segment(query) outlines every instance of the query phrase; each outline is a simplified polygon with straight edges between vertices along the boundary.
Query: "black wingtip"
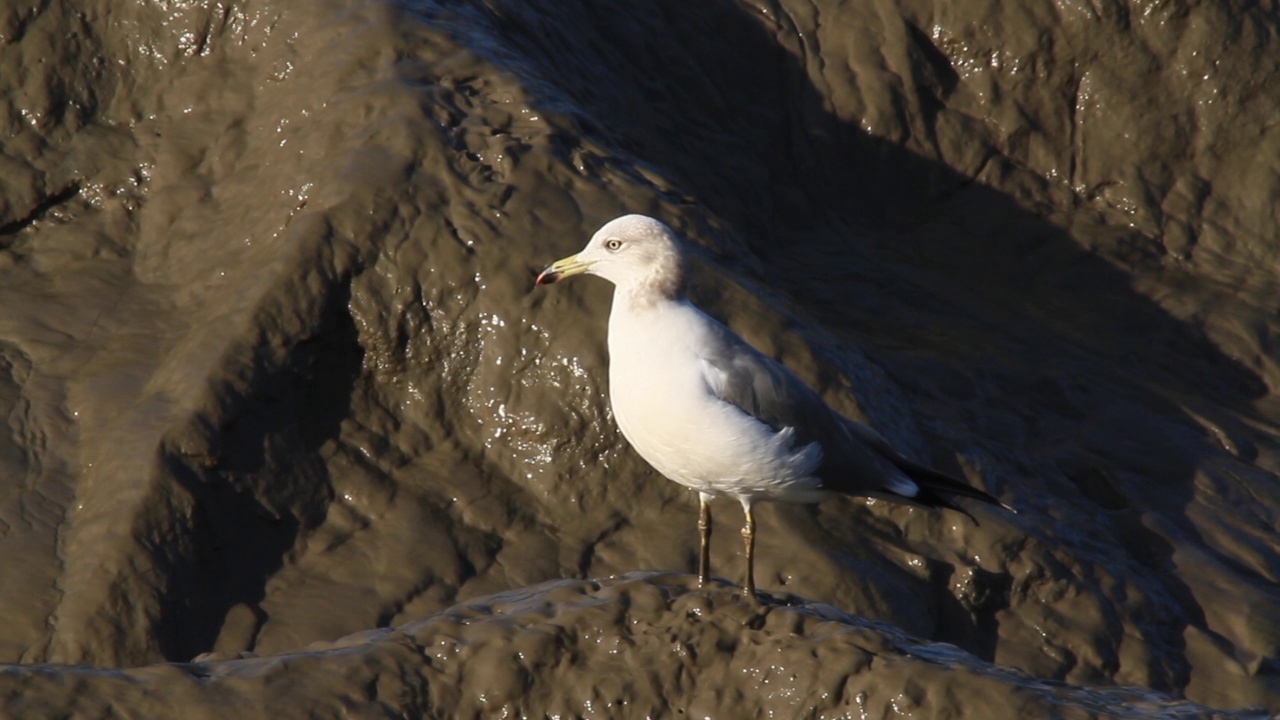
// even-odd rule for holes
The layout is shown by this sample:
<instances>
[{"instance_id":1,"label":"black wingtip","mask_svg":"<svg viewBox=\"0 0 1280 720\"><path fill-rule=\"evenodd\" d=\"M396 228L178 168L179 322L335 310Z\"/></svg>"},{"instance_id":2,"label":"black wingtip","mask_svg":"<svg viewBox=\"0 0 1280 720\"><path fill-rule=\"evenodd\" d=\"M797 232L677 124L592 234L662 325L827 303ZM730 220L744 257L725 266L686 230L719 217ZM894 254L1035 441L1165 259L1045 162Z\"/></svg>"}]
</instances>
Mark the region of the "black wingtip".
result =
<instances>
[{"instance_id":1,"label":"black wingtip","mask_svg":"<svg viewBox=\"0 0 1280 720\"><path fill-rule=\"evenodd\" d=\"M939 494L927 488L922 488L922 492L917 499L923 503L933 507L938 507L956 511L966 516L976 526L980 526L980 523L975 515L965 508L944 495Z\"/></svg>"},{"instance_id":2,"label":"black wingtip","mask_svg":"<svg viewBox=\"0 0 1280 720\"><path fill-rule=\"evenodd\" d=\"M991 505L998 506L1016 515L1017 510L1003 501L984 491L974 487L963 481L941 472L903 459L895 459L895 464L920 486L922 491L917 500L923 503L943 507L961 512L978 524L977 520L970 512L953 501L950 496L969 498Z\"/></svg>"}]
</instances>

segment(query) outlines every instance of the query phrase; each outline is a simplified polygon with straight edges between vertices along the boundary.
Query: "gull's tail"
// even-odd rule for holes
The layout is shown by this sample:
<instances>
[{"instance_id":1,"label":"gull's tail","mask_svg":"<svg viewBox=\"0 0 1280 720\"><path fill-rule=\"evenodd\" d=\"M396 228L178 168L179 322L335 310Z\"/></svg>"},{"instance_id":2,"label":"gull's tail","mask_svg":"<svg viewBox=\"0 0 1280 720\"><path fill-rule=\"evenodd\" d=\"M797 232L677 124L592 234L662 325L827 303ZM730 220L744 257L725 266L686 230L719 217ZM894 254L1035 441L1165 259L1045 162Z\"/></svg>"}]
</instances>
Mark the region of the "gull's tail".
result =
<instances>
[{"instance_id":1,"label":"gull's tail","mask_svg":"<svg viewBox=\"0 0 1280 720\"><path fill-rule=\"evenodd\" d=\"M954 502L952 497L964 497L999 506L1016 514L1016 510L983 490L972 487L963 481L941 472L909 460L895 449L880 433L870 426L843 416L837 415L850 436L871 447L913 481L919 488L917 495L904 497L908 501L928 506L949 508L965 514L976 522L972 514ZM903 497L903 493L884 486L883 491L898 497Z\"/></svg>"},{"instance_id":2,"label":"gull's tail","mask_svg":"<svg viewBox=\"0 0 1280 720\"><path fill-rule=\"evenodd\" d=\"M985 491L973 487L962 481L944 473L916 463L899 456L889 458L894 464L920 486L919 496L911 499L926 505L944 507L961 512L977 523L976 518L964 508L954 502L953 497L965 497L1001 507L1016 514L1015 509Z\"/></svg>"}]
</instances>

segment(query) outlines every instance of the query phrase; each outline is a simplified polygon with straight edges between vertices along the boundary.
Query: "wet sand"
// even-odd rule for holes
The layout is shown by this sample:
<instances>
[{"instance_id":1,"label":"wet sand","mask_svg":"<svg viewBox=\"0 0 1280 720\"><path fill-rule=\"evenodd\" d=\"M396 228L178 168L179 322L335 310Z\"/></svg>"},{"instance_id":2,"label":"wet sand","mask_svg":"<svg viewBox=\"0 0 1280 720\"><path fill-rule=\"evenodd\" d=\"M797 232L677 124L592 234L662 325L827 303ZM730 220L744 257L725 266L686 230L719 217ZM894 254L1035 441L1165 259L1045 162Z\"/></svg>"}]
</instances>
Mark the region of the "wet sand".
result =
<instances>
[{"instance_id":1,"label":"wet sand","mask_svg":"<svg viewBox=\"0 0 1280 720\"><path fill-rule=\"evenodd\" d=\"M187 716L303 717L328 715L523 716L857 716L1258 717L1280 710L1279 247L1279 21L1272 11L1212 1L1180 6L776 2L292 4L277 0L206 8L92 3L0 8L4 148L0 162L0 484L0 714L16 717ZM812 383L835 408L874 424L915 458L967 478L1020 510L979 520L863 499L760 509L756 581L789 602L757 614L727 587L694 592L696 497L653 473L624 443L608 415L604 337L610 289L600 281L535 291L534 273L624 211L657 215L698 246L694 300ZM717 575L741 577L739 542L721 531L712 556ZM722 531L738 521L729 505L717 509Z\"/></svg>"}]
</instances>

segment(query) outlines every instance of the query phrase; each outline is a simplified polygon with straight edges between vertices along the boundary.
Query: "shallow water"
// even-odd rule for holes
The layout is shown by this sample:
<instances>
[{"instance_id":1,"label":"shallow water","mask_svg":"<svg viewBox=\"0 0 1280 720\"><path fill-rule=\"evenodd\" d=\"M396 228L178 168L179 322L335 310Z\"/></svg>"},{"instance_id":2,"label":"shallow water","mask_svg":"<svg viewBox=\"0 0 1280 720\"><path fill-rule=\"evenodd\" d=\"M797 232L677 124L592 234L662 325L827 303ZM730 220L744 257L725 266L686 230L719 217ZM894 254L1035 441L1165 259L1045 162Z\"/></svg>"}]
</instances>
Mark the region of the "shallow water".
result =
<instances>
[{"instance_id":1,"label":"shallow water","mask_svg":"<svg viewBox=\"0 0 1280 720\"><path fill-rule=\"evenodd\" d=\"M163 716L174 706L211 708L230 686L263 715L397 712L435 716L668 714L991 717L996 707L1032 717L1206 716L1206 709L1280 708L1280 587L1276 224L1277 14L1210 1L1173 9L1115 4L742 2L292 4L277 0L212 8L65 4L0 8L4 149L0 162L0 402L0 608L5 714ZM760 510L758 584L840 610L818 632L795 606L770 612L786 622L745 627L731 593L691 593L686 576L618 573L691 570L696 560L695 499L645 466L617 435L605 399L607 287L590 279L535 291L532 275L621 212L650 212L675 226L699 248L695 300L817 387L836 408L870 421L916 458L963 475L1020 509L1018 516L941 514L866 499ZM741 578L736 507L717 507L716 575ZM673 670L674 638L705 637L686 605L734 639ZM481 649L440 658L402 638L447 627L451 643ZM507 622L452 621L498 604ZM625 638L624 664L600 649L606 638ZM627 617L642 596L646 641ZM528 631L558 612L573 622Z\"/></svg>"}]
</instances>

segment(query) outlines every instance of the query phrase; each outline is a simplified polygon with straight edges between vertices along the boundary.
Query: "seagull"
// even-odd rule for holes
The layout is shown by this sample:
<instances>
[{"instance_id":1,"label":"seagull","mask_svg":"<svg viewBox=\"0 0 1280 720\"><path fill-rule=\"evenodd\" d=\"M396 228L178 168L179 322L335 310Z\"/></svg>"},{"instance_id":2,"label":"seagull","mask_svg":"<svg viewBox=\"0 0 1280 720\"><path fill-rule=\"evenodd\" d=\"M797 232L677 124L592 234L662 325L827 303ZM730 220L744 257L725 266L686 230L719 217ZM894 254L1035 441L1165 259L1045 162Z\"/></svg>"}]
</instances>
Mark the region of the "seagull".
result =
<instances>
[{"instance_id":1,"label":"seagull","mask_svg":"<svg viewBox=\"0 0 1280 720\"><path fill-rule=\"evenodd\" d=\"M553 263L538 275L535 285L552 284L578 274L593 274L615 284L608 326L610 402L619 429L636 452L663 476L699 493L699 583L708 582L712 525L710 502L717 498L738 500L746 518L742 531L746 560L744 594L756 602L753 566L756 525L752 507L760 500L810 504L841 495L887 497L920 505L954 509L974 518L953 499L961 496L1013 510L998 499L955 478L909 460L872 427L838 414L786 367L756 350L728 327L699 310L687 298L687 260L681 241L668 225L648 216L631 214L603 224L581 252Z\"/></svg>"}]
</instances>

